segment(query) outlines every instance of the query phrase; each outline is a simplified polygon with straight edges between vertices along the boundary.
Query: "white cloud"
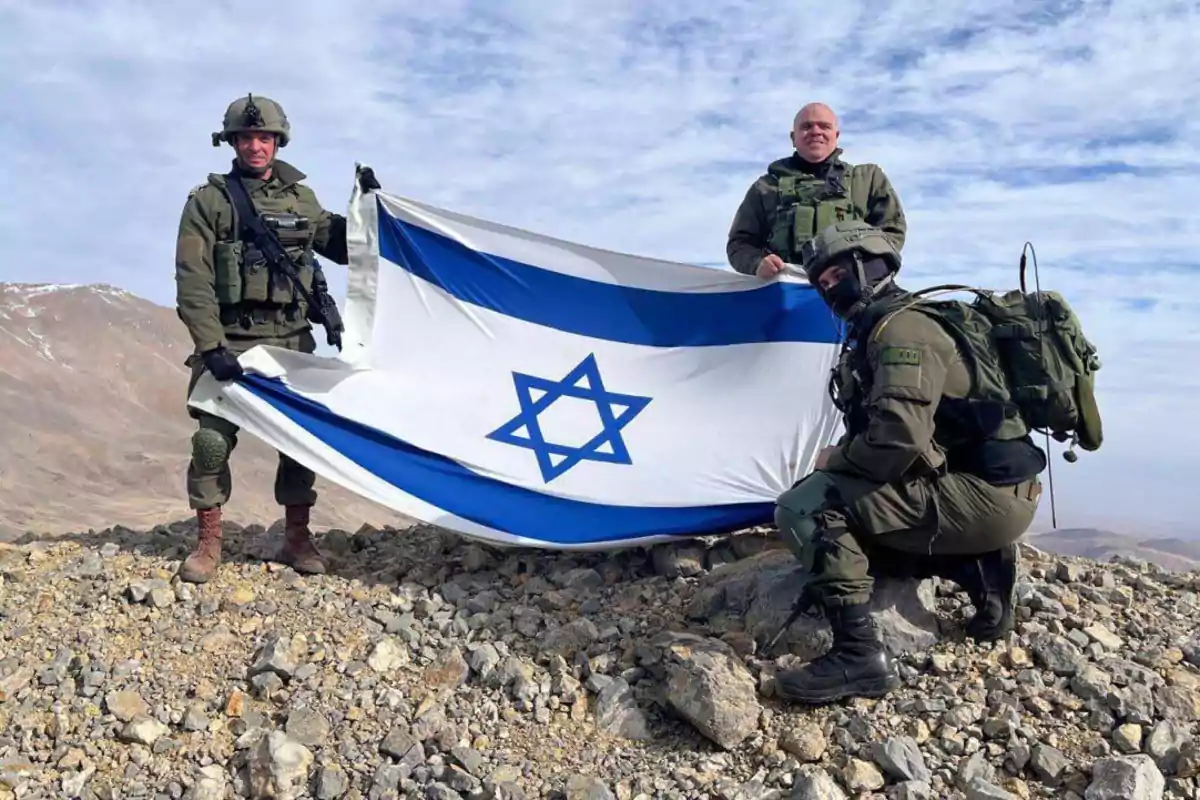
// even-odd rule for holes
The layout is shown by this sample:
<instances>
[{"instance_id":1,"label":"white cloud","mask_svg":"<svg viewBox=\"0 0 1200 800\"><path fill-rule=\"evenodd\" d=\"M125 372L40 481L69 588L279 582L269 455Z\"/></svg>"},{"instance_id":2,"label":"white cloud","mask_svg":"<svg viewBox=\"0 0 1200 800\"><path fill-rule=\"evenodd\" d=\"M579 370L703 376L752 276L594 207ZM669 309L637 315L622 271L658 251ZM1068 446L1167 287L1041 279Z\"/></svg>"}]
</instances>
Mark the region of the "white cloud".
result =
<instances>
[{"instance_id":1,"label":"white cloud","mask_svg":"<svg viewBox=\"0 0 1200 800\"><path fill-rule=\"evenodd\" d=\"M1200 464L1200 436L1188 413L1200 388L1200 305L1195 290L1200 229L1192 201L1200 166L1200 81L1193 34L1200 12L1193 4L1157 1L987 3L966 7L934 2L846 3L805 11L794 3L731 0L702 4L447 1L408 8L380 2L294 3L263 18L225 4L153 4L111 2L7 4L0 9L0 176L11 197L0 223L0 277L7 280L115 283L166 304L173 300L172 255L178 213L188 189L228 165L229 150L209 147L227 102L251 90L282 101L294 125L295 142L284 151L330 208L344 208L356 159L373 164L386 189L468 213L603 247L686 261L724 263L724 233L745 189L770 160L790 153L786 130L798 105L819 98L840 112L847 159L881 163L901 194L910 222L904 282L911 287L947 280L1011 286L1023 242L1035 244L1044 286L1066 292L1102 352L1100 388L1108 435L1105 448L1073 465L1055 462L1061 522L1191 523L1200 501L1185 484Z\"/></svg>"}]
</instances>

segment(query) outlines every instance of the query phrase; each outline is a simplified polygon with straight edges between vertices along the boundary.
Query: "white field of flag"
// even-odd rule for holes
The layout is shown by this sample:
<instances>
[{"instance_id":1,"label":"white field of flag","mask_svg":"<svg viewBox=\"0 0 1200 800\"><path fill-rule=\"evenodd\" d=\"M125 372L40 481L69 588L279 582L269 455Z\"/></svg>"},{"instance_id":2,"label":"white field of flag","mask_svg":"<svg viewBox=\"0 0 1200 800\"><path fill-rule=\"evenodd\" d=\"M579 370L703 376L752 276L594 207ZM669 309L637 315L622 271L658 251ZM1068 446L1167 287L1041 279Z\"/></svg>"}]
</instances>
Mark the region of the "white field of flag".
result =
<instances>
[{"instance_id":1,"label":"white field of flag","mask_svg":"<svg viewBox=\"0 0 1200 800\"><path fill-rule=\"evenodd\" d=\"M775 497L811 470L817 452L833 438L839 423L826 391L842 333L834 316L802 278L788 274L766 281L733 272L606 251L480 220L379 191L364 194L354 187L348 214L350 257L343 352L333 359L259 345L242 356L245 378L221 385L206 374L189 399L192 406L229 420L332 481L410 517L487 541L560 549L602 549L731 531L771 521Z\"/></svg>"}]
</instances>

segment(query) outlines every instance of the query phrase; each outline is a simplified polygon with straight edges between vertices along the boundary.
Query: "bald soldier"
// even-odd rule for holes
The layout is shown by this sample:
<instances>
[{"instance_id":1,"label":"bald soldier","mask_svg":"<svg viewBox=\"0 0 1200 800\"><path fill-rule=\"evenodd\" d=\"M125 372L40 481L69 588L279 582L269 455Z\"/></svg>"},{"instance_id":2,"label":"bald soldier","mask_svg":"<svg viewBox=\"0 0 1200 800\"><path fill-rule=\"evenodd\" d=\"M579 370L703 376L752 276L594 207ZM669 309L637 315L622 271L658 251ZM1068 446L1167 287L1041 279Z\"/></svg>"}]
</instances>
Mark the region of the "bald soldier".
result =
<instances>
[{"instance_id":1,"label":"bald soldier","mask_svg":"<svg viewBox=\"0 0 1200 800\"><path fill-rule=\"evenodd\" d=\"M818 455L815 471L778 497L775 518L783 540L810 574L799 608L816 606L826 615L833 632L833 649L807 665L776 674L777 696L806 703L826 703L845 696L881 696L898 687L898 676L872 623L870 605L876 575L917 578L937 576L956 582L967 592L976 611L965 630L978 641L996 640L1011 631L1018 541L1033 521L1042 490L1037 476L1046 466L1045 453L1035 445L1023 417L1010 415L988 387L1001 368L994 353L977 351L951 334L938 318L893 282L901 259L884 233L862 221L848 220L823 230L806 250L803 268L824 301L849 327L848 341L831 384L834 402L844 415L845 436Z\"/></svg>"},{"instance_id":2,"label":"bald soldier","mask_svg":"<svg viewBox=\"0 0 1200 800\"><path fill-rule=\"evenodd\" d=\"M824 103L809 103L795 115L790 138L795 150L791 156L773 162L748 190L733 219L727 242L727 257L734 270L768 279L780 272L786 262L799 264L801 247L830 224L847 219L862 220L884 232L897 252L902 250L906 234L906 221L900 200L881 167L874 164L851 165L841 160L839 118Z\"/></svg>"}]
</instances>

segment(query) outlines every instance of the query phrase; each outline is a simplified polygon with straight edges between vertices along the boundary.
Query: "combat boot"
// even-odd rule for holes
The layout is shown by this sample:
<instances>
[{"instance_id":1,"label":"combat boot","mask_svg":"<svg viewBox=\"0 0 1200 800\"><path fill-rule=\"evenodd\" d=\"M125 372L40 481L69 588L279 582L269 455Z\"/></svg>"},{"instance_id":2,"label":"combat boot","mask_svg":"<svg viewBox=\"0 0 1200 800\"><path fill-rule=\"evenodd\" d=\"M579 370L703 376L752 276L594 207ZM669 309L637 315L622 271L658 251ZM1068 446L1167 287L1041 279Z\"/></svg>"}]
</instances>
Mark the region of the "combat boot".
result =
<instances>
[{"instance_id":1,"label":"combat boot","mask_svg":"<svg viewBox=\"0 0 1200 800\"><path fill-rule=\"evenodd\" d=\"M899 676L883 644L876 634L867 604L826 609L833 635L833 645L827 653L801 667L780 672L776 677L776 694L784 699L810 704L824 704L849 696L882 697L900 686Z\"/></svg>"},{"instance_id":2,"label":"combat boot","mask_svg":"<svg viewBox=\"0 0 1200 800\"><path fill-rule=\"evenodd\" d=\"M967 635L979 642L993 641L1006 635L1014 628L1012 609L1017 567L1017 546L1013 544L971 559L962 564L953 579L960 584L969 596L976 612L966 625Z\"/></svg>"},{"instance_id":3,"label":"combat boot","mask_svg":"<svg viewBox=\"0 0 1200 800\"><path fill-rule=\"evenodd\" d=\"M297 572L307 574L322 574L327 570L322 555L313 543L309 529L310 507L303 505L285 506L285 541L278 558L280 562L289 565Z\"/></svg>"},{"instance_id":4,"label":"combat boot","mask_svg":"<svg viewBox=\"0 0 1200 800\"><path fill-rule=\"evenodd\" d=\"M177 575L183 581L194 583L204 583L211 579L221 561L222 528L220 507L197 510L198 530L198 539L196 547L180 566Z\"/></svg>"}]
</instances>

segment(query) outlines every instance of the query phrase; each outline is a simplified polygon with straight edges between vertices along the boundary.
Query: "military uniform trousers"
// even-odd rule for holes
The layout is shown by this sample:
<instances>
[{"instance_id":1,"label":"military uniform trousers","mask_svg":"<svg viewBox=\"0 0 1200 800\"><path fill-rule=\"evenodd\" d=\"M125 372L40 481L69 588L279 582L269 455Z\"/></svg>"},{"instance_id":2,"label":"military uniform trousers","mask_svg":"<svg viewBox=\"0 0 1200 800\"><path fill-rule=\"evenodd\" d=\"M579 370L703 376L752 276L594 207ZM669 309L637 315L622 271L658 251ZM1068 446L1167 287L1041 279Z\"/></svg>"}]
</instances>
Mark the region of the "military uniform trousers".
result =
<instances>
[{"instance_id":1,"label":"military uniform trousers","mask_svg":"<svg viewBox=\"0 0 1200 800\"><path fill-rule=\"evenodd\" d=\"M886 484L881 484L850 475L817 470L777 498L775 519L785 543L812 575L808 586L827 608L868 602L874 585L873 573L924 576L937 573L928 568L934 557L979 555L1015 543L1032 524L1042 487L1036 476L1014 486L994 486L971 474L954 473Z\"/></svg>"},{"instance_id":2,"label":"military uniform trousers","mask_svg":"<svg viewBox=\"0 0 1200 800\"><path fill-rule=\"evenodd\" d=\"M239 428L231 422L187 406L188 415L197 421L198 427L192 438L192 457L188 466L186 482L190 508L196 510L217 507L228 503L232 493L232 478L229 460L236 446ZM316 503L315 474L309 469L280 452L274 486L275 501L282 505L312 506ZM256 345L264 344L309 353L315 352L316 343L311 330L304 329L287 335L258 338L228 338L227 349L238 356ZM190 357L191 375L187 391L188 397L205 368L199 355Z\"/></svg>"}]
</instances>

